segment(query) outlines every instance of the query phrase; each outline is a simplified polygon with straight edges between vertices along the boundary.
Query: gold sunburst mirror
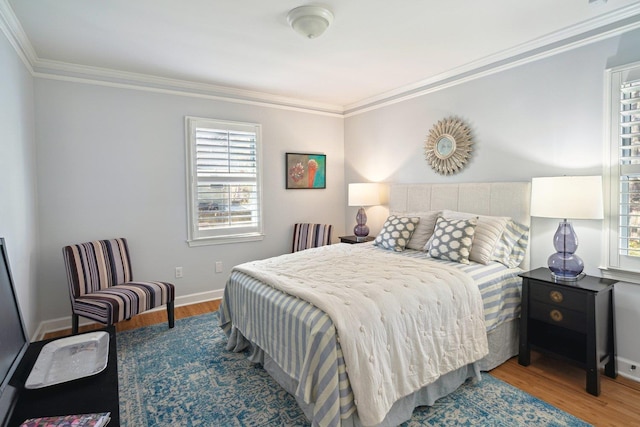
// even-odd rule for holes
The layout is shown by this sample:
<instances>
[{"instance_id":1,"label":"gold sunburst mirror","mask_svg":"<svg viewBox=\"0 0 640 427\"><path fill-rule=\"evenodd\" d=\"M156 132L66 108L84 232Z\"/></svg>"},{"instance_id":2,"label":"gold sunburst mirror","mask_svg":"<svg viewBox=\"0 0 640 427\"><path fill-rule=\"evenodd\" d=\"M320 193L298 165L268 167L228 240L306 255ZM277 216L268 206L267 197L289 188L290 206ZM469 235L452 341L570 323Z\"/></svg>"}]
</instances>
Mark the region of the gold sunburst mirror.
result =
<instances>
[{"instance_id":1,"label":"gold sunburst mirror","mask_svg":"<svg viewBox=\"0 0 640 427\"><path fill-rule=\"evenodd\" d=\"M471 130L464 122L454 117L449 117L437 122L429 132L425 145L425 157L435 171L443 175L448 175L456 173L464 167L470 156L473 142L471 136Z\"/></svg>"}]
</instances>

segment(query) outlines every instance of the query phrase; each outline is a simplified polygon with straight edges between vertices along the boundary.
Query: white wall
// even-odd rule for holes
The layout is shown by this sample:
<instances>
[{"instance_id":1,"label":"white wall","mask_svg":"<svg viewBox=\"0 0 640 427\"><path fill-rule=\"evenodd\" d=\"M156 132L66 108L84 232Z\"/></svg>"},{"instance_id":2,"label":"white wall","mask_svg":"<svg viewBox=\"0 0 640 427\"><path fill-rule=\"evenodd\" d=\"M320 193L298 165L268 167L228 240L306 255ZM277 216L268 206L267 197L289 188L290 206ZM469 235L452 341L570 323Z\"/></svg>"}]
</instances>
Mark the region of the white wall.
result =
<instances>
[{"instance_id":1,"label":"white wall","mask_svg":"<svg viewBox=\"0 0 640 427\"><path fill-rule=\"evenodd\" d=\"M604 77L606 68L640 60L640 30L625 35L526 64L472 81L347 118L345 122L346 183L364 180L396 182L455 182L526 181L538 176L602 174L604 149L606 144L604 136ZM438 121L449 116L456 116L466 121L473 130L475 143L472 157L466 168L456 175L445 177L436 174L424 159L424 142L431 127ZM616 313L618 318L618 352L621 357L640 363L640 345L634 325L640 324L640 284L617 287L616 299L626 301ZM597 221L578 221L573 223L580 240L578 254L584 259L587 273L600 276L602 238L601 223ZM531 235L531 267L546 266L546 259L554 250L552 240L558 221L533 217ZM372 233L378 230L386 213L383 209L369 215ZM355 210L348 208L345 220L348 225L354 222Z\"/></svg>"},{"instance_id":2,"label":"white wall","mask_svg":"<svg viewBox=\"0 0 640 427\"><path fill-rule=\"evenodd\" d=\"M69 299L61 249L64 245L103 238L126 237L129 241L135 278L169 281L176 285L177 298L205 292L221 296L231 267L243 262L290 252L293 222L330 222L336 227L336 236L344 231L344 171L343 118L246 104L38 78L35 82L40 236L39 284L41 320L70 316ZM264 241L188 248L187 243L184 116L191 116L258 123L262 124L265 237ZM319 190L285 190L285 154L289 152L318 152L327 154L327 188ZM179 280L174 277L175 266L183 266L185 276ZM215 261L223 261L224 273L214 274Z\"/></svg>"},{"instance_id":3,"label":"white wall","mask_svg":"<svg viewBox=\"0 0 640 427\"><path fill-rule=\"evenodd\" d=\"M33 80L29 72L5 37L0 34L0 192L0 237L4 237L7 245L10 265L25 324L30 334L34 333L40 318L37 310L38 292L36 281L37 241L37 205L34 125L34 103Z\"/></svg>"}]
</instances>

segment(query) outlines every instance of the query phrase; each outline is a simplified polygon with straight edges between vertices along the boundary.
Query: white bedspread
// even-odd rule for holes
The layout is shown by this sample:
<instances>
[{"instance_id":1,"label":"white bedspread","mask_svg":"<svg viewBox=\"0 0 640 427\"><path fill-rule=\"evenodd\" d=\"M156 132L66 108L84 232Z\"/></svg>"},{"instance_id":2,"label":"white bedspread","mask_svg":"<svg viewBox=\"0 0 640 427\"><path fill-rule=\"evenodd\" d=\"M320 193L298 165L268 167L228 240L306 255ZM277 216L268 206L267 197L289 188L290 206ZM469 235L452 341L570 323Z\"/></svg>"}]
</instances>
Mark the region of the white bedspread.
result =
<instances>
[{"instance_id":1,"label":"white bedspread","mask_svg":"<svg viewBox=\"0 0 640 427\"><path fill-rule=\"evenodd\" d=\"M369 251L359 245L337 244L240 265L234 268L266 283L279 290L308 301L328 314L336 326L360 420L365 425L374 425L381 422L395 401L431 383L444 374L480 359L489 353L481 297L477 287L468 275L454 268L434 262L404 257L385 251Z\"/></svg>"}]
</instances>

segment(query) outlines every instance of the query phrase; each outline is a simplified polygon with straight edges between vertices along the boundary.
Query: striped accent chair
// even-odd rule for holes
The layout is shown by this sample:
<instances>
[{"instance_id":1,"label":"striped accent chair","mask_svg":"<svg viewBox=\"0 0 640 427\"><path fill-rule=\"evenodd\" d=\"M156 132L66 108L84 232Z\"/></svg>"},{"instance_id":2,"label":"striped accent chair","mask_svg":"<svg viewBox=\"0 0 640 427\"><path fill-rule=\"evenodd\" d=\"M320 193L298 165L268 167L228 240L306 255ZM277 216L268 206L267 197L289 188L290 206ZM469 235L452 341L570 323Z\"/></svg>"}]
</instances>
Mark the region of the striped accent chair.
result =
<instances>
[{"instance_id":1,"label":"striped accent chair","mask_svg":"<svg viewBox=\"0 0 640 427\"><path fill-rule=\"evenodd\" d=\"M332 225L324 224L296 223L294 226L292 252L295 252L309 248L318 247L331 244L332 230L333 229Z\"/></svg>"},{"instance_id":2,"label":"striped accent chair","mask_svg":"<svg viewBox=\"0 0 640 427\"><path fill-rule=\"evenodd\" d=\"M173 284L155 281L149 282L133 281L129 253L126 238L108 239L72 245L63 248L72 308L72 334L78 334L79 315L107 325L113 324L143 312L166 304L169 329L174 327L174 311L175 289Z\"/></svg>"}]
</instances>

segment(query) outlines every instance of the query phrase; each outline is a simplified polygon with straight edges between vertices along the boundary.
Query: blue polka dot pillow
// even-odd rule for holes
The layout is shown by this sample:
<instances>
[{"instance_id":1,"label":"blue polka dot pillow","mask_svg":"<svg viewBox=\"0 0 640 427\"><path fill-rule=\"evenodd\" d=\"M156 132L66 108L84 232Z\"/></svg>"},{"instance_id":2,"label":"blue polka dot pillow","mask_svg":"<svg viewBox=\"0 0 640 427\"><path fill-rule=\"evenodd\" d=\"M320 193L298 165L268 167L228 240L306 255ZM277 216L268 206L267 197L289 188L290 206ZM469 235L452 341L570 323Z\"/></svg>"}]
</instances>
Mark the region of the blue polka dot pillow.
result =
<instances>
[{"instance_id":1,"label":"blue polka dot pillow","mask_svg":"<svg viewBox=\"0 0 640 427\"><path fill-rule=\"evenodd\" d=\"M387 219L378 235L374 241L374 245L378 246L384 249L391 250L398 252L402 252L405 248L415 230L420 220L420 217L403 217L392 215L387 218Z\"/></svg>"},{"instance_id":2,"label":"blue polka dot pillow","mask_svg":"<svg viewBox=\"0 0 640 427\"><path fill-rule=\"evenodd\" d=\"M436 223L433 234L425 248L430 257L438 259L452 261L465 264L469 264L469 258L471 251L475 230L477 223L477 218L465 219L447 219L439 217Z\"/></svg>"}]
</instances>

